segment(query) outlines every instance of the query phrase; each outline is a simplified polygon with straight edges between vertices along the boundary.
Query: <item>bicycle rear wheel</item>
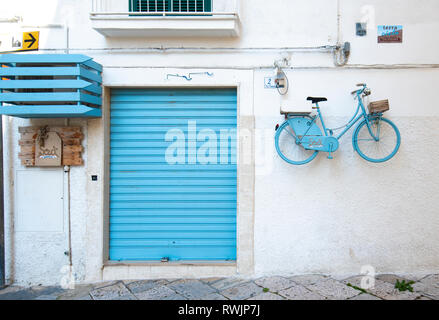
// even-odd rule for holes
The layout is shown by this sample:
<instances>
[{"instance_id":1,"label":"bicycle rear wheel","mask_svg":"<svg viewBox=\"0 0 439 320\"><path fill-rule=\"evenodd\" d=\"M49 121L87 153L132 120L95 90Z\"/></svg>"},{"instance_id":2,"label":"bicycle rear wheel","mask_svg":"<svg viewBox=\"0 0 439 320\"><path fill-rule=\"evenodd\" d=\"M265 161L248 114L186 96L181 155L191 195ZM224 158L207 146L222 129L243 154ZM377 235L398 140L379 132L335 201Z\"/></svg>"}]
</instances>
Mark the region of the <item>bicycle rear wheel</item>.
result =
<instances>
[{"instance_id":1,"label":"bicycle rear wheel","mask_svg":"<svg viewBox=\"0 0 439 320\"><path fill-rule=\"evenodd\" d=\"M293 129L292 129L287 121L279 127L276 133L275 138L275 143L276 149L279 155L282 159L288 163L295 165L303 165L308 163L312 161L317 155L319 151L306 150L299 144L297 142L296 136Z\"/></svg>"},{"instance_id":2,"label":"bicycle rear wheel","mask_svg":"<svg viewBox=\"0 0 439 320\"><path fill-rule=\"evenodd\" d=\"M380 117L374 117L369 120L372 132L379 140L374 139L369 132L366 120L363 121L357 128L353 137L353 144L354 148L359 154L363 158L368 161L376 163L381 163L389 160L395 156L399 149L401 142L400 132L394 123L387 119Z\"/></svg>"}]
</instances>

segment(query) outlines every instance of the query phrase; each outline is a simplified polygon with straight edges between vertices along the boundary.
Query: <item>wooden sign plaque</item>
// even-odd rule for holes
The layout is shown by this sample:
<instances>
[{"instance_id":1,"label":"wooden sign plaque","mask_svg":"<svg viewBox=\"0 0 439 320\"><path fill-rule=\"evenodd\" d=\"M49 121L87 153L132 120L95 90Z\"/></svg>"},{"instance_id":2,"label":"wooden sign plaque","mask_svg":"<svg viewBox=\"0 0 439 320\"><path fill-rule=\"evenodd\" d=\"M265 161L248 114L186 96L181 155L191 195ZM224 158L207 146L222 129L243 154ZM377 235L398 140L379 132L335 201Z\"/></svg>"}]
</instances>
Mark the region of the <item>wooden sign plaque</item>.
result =
<instances>
[{"instance_id":1,"label":"wooden sign plaque","mask_svg":"<svg viewBox=\"0 0 439 320\"><path fill-rule=\"evenodd\" d=\"M83 135L80 127L46 127L47 135L44 145L41 148L39 141L37 141L38 136L42 127L32 126L34 127L19 127L19 131L21 135L21 139L19 140L20 150L19 157L23 165L30 167L43 166L63 166L67 165L72 166L78 166L83 165L82 153L84 150L82 146ZM51 139L56 140L56 135L60 140L62 145L52 144ZM60 147L59 154L52 147ZM46 164L42 164L41 160L45 160ZM59 157L55 158L54 154L55 154ZM57 162L60 158L61 162ZM54 161L47 161L50 159Z\"/></svg>"}]
</instances>

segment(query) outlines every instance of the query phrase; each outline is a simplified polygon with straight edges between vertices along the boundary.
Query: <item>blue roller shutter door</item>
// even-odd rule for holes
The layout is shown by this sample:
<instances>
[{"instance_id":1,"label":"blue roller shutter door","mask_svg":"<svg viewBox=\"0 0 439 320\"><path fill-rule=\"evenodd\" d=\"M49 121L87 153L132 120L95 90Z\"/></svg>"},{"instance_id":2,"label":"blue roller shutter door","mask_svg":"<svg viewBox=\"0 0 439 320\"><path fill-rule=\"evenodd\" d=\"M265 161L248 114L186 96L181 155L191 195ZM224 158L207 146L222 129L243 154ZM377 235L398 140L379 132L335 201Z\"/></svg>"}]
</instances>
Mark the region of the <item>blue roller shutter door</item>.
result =
<instances>
[{"instance_id":1,"label":"blue roller shutter door","mask_svg":"<svg viewBox=\"0 0 439 320\"><path fill-rule=\"evenodd\" d=\"M236 260L236 207L237 189L236 143L237 107L236 89L113 89L111 97L110 215L110 261L147 261L167 258L171 261L190 260ZM216 154L209 148L210 162L206 165L199 156L204 154L205 138L202 132L215 133L218 138ZM177 137L184 139L180 155L179 162L172 164L166 154L175 143ZM226 143L220 141L222 130L231 133ZM174 140L166 139L166 133L180 132ZM218 161L212 161L212 155Z\"/></svg>"}]
</instances>

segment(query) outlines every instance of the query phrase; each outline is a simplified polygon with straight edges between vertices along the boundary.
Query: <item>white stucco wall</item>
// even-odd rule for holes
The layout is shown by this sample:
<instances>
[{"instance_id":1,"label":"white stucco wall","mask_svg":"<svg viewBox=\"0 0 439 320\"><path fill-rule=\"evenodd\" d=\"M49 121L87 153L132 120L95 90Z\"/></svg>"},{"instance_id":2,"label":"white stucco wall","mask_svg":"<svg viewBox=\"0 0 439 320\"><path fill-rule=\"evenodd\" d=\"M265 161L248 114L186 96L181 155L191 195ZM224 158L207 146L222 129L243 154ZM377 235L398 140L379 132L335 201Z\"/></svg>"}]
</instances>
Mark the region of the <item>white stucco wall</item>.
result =
<instances>
[{"instance_id":1,"label":"white stucco wall","mask_svg":"<svg viewBox=\"0 0 439 320\"><path fill-rule=\"evenodd\" d=\"M230 39L188 38L184 39L106 38L91 28L89 16L91 0L46 0L41 7L41 2L18 0L9 4L0 17L23 16L22 23L0 23L0 32L40 30L40 53L64 53L69 45L69 52L89 55L104 66L104 85L134 81L140 84L142 69L149 77L144 84L181 85L185 80L163 81L167 72L184 74L192 70L209 71L228 76L232 82L239 80L247 95L251 93L254 97L245 99L245 116L254 118L256 131L253 230L249 230L246 251L253 245L254 263L246 269L245 276L325 272L336 275L358 273L363 265L371 265L379 272L421 273L437 271L439 264L439 219L437 207L438 152L436 127L439 123L439 112L435 105L434 95L439 78L439 46L433 37L439 30L437 15L439 4L436 0L339 0L273 0L268 3L264 0L240 1L241 36ZM303 167L293 167L280 160L273 147L274 126L282 121L279 106L302 106L308 95L327 96L329 101L320 105L330 127L336 126L349 118L355 108L350 93L357 82L367 82L373 91L372 100L390 98L391 111L386 115L398 125L402 135L402 148L393 160L382 165L369 164L353 152L350 133L344 137L340 149L331 162L323 153L312 163ZM96 241L103 242L104 185L90 182L90 174L104 175L104 146L90 150L88 144L97 145L105 140L102 120L71 120L71 125L81 125L85 134L84 166L71 169L72 258L77 281L98 281L105 277L102 272L102 250L96 250ZM64 120L26 120L4 118L6 173L7 278L18 284L56 284L63 275L58 271L69 261L65 255L67 234L19 234L14 231L14 177L17 170L25 170L18 161L18 126L32 124L64 124ZM291 58L292 68L285 70L291 83L288 96L280 97L275 90L263 89L263 78L274 73L272 66L275 60L285 56ZM306 48L334 45L338 39L351 42L352 52L347 68L335 68L330 52ZM377 26L381 24L404 26L404 44L377 44ZM355 37L355 22L369 20L368 36ZM216 85L227 82L221 77L210 79L199 79L186 85ZM158 268L153 271L155 278L168 273ZM338 4L340 8L340 27L336 25ZM152 275L140 270L133 275ZM132 71L135 77L124 79Z\"/></svg>"},{"instance_id":2,"label":"white stucco wall","mask_svg":"<svg viewBox=\"0 0 439 320\"><path fill-rule=\"evenodd\" d=\"M294 94L304 102L306 94L326 95L330 101L321 104L321 111L326 116L328 128L337 127L347 122L355 110L356 104L349 92L355 87L351 84L362 81L367 82L372 89L372 99L390 98L391 111L385 115L397 124L402 136L402 146L395 158L385 164L374 164L366 162L355 153L352 146L352 131L342 138L340 148L333 160L327 160L327 154L321 154L309 165L297 167L285 163L276 153L273 143L275 125L282 121L278 114L277 94L255 89L256 130L268 130L268 140L257 141L256 157L262 160L256 171L255 256L256 274L327 273L339 275L359 274L364 266L371 265L380 273L414 273L437 272L439 249L437 194L438 190L437 177L439 148L435 142L438 138L436 127L439 113L432 103L433 93L424 92L439 78L439 72L430 70L391 70L384 72L369 70L344 70L340 71L298 71L289 73L290 79L294 84ZM264 72L256 72L254 85L260 87L263 80ZM423 139L425 134L432 138Z\"/></svg>"}]
</instances>

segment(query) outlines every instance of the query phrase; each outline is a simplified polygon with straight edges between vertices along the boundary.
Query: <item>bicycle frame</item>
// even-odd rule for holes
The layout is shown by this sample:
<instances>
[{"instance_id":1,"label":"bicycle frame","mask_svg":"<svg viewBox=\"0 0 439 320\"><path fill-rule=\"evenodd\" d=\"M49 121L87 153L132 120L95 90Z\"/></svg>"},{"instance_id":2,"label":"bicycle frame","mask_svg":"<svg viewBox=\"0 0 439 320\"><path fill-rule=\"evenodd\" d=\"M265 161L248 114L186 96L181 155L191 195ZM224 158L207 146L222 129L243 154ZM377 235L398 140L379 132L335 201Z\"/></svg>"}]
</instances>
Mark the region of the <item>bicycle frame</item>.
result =
<instances>
[{"instance_id":1,"label":"bicycle frame","mask_svg":"<svg viewBox=\"0 0 439 320\"><path fill-rule=\"evenodd\" d=\"M339 140L359 121L364 118L366 121L369 132L372 138L379 142L379 139L372 131L368 114L362 100L361 95L364 90L365 89L357 91L356 93L358 101L358 105L357 110L353 117L347 124L345 129L337 136L335 138ZM333 130L327 129L321 112L318 103L316 105L317 112L323 128L326 137L333 137ZM313 121L314 123L318 117L314 117ZM358 114L361 109L361 113L359 116Z\"/></svg>"}]
</instances>

